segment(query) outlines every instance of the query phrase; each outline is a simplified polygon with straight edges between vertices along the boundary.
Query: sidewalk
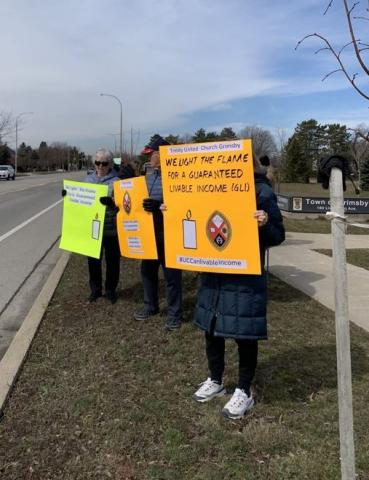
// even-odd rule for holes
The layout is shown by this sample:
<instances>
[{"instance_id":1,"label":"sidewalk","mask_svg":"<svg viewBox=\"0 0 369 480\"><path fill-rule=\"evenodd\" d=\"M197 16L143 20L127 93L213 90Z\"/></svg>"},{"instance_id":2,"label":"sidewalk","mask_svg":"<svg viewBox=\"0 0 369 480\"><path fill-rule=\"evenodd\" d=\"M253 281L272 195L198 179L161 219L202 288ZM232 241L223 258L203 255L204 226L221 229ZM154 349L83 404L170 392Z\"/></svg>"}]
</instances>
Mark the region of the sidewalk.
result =
<instances>
[{"instance_id":1,"label":"sidewalk","mask_svg":"<svg viewBox=\"0 0 369 480\"><path fill-rule=\"evenodd\" d=\"M283 281L310 296L325 306L334 311L334 283L332 258L313 251L315 249L332 249L331 234L320 234L288 232L286 240L280 247L271 249L270 254L270 271ZM349 320L369 332L369 317L367 303L369 283L369 271L363 268L347 264L349 300ZM346 248L350 249L359 248L369 248L369 235L347 235L346 240Z\"/></svg>"}]
</instances>

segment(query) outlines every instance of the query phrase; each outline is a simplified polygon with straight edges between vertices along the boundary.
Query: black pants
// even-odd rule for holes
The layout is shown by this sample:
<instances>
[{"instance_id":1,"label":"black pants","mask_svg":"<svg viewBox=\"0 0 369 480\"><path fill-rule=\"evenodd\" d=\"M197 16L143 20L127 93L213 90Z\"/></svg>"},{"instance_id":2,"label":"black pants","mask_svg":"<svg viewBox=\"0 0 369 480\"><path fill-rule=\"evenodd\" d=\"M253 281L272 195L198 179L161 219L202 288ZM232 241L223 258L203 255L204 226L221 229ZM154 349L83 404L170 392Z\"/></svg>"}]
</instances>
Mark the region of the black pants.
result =
<instances>
[{"instance_id":1,"label":"black pants","mask_svg":"<svg viewBox=\"0 0 369 480\"><path fill-rule=\"evenodd\" d=\"M120 265L120 252L117 234L112 236L103 236L102 243L101 254L100 259L89 257L88 256L89 279L90 289L91 287L91 293L101 295L102 291L102 258L105 253L106 270L105 292L115 292L119 281Z\"/></svg>"},{"instance_id":2,"label":"black pants","mask_svg":"<svg viewBox=\"0 0 369 480\"><path fill-rule=\"evenodd\" d=\"M182 271L177 269L168 268L165 266L164 243L161 241L157 241L158 256L158 260L142 260L141 267L141 273L144 290L144 301L145 309L156 313L159 309L159 281L158 274L160 265L162 266L165 282L168 311L168 318L182 320Z\"/></svg>"},{"instance_id":3,"label":"black pants","mask_svg":"<svg viewBox=\"0 0 369 480\"><path fill-rule=\"evenodd\" d=\"M251 383L254 377L257 364L258 346L257 340L251 340L235 339L238 346L239 360L239 369L238 388L243 389L249 396ZM212 335L206 332L205 334L206 342L206 351L211 379L221 383L225 365L224 361L225 347L225 338Z\"/></svg>"}]
</instances>

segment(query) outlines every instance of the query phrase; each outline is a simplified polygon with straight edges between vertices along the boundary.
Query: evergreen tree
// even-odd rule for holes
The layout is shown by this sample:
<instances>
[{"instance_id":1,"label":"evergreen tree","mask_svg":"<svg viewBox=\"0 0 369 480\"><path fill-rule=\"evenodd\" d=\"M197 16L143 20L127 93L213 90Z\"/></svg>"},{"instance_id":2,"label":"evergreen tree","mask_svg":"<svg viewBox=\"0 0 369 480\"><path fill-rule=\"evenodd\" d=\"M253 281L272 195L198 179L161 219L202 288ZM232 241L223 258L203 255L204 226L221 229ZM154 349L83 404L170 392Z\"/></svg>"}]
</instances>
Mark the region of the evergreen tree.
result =
<instances>
[{"instance_id":1,"label":"evergreen tree","mask_svg":"<svg viewBox=\"0 0 369 480\"><path fill-rule=\"evenodd\" d=\"M167 136L163 138L170 143L172 145L176 145L180 143L179 139L179 135L168 134L170 135Z\"/></svg>"},{"instance_id":2,"label":"evergreen tree","mask_svg":"<svg viewBox=\"0 0 369 480\"><path fill-rule=\"evenodd\" d=\"M5 165L3 164L8 164L10 163L11 155L9 148L6 143L4 144L0 144L0 164Z\"/></svg>"},{"instance_id":3,"label":"evergreen tree","mask_svg":"<svg viewBox=\"0 0 369 480\"><path fill-rule=\"evenodd\" d=\"M335 124L329 124L325 126L325 146L327 150L327 154L331 155L336 154L347 156L349 154L350 146L350 134L347 130L347 128L345 125Z\"/></svg>"},{"instance_id":4,"label":"evergreen tree","mask_svg":"<svg viewBox=\"0 0 369 480\"><path fill-rule=\"evenodd\" d=\"M202 143L208 141L206 131L202 128L200 128L200 129L196 131L194 135L192 136L191 141L195 143Z\"/></svg>"},{"instance_id":5,"label":"evergreen tree","mask_svg":"<svg viewBox=\"0 0 369 480\"><path fill-rule=\"evenodd\" d=\"M304 156L304 160L309 169L309 177L317 170L317 166L318 160L326 153L326 125L320 125L315 119L310 119L297 124L294 135L299 143L302 153Z\"/></svg>"},{"instance_id":6,"label":"evergreen tree","mask_svg":"<svg viewBox=\"0 0 369 480\"><path fill-rule=\"evenodd\" d=\"M365 191L369 191L369 157L367 158L366 158L362 164L361 169L361 181L360 185L361 189Z\"/></svg>"},{"instance_id":7,"label":"evergreen tree","mask_svg":"<svg viewBox=\"0 0 369 480\"><path fill-rule=\"evenodd\" d=\"M213 131L206 133L206 142L214 142L219 140L220 139L218 133L214 131Z\"/></svg>"},{"instance_id":8,"label":"evergreen tree","mask_svg":"<svg viewBox=\"0 0 369 480\"><path fill-rule=\"evenodd\" d=\"M231 140L236 139L238 138L236 134L231 127L224 127L220 133L219 138L221 140Z\"/></svg>"},{"instance_id":9,"label":"evergreen tree","mask_svg":"<svg viewBox=\"0 0 369 480\"><path fill-rule=\"evenodd\" d=\"M283 161L283 177L286 182L296 182L309 183L310 169L309 161L303 153L299 139L294 135L288 140L288 142L283 153L284 160Z\"/></svg>"}]
</instances>

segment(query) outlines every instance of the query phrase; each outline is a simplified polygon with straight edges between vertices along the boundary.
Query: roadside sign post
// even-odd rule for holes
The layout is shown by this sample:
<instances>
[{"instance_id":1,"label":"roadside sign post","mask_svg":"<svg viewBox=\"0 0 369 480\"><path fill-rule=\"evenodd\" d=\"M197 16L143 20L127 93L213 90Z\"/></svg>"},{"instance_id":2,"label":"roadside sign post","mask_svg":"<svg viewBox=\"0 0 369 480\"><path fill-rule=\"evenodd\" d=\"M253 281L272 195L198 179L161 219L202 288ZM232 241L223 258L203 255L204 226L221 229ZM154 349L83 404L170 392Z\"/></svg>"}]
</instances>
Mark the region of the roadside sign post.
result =
<instances>
[{"instance_id":1,"label":"roadside sign post","mask_svg":"<svg viewBox=\"0 0 369 480\"><path fill-rule=\"evenodd\" d=\"M342 171L338 168L333 167L331 172L329 185L330 189L331 211L333 218L331 222L332 230L332 241L335 287L335 314L336 336L337 362L338 390L340 443L341 476L343 480L355 480L355 461L353 425L352 388L350 342L350 333L348 313L348 298L345 240L345 224L342 220L344 216Z\"/></svg>"}]
</instances>

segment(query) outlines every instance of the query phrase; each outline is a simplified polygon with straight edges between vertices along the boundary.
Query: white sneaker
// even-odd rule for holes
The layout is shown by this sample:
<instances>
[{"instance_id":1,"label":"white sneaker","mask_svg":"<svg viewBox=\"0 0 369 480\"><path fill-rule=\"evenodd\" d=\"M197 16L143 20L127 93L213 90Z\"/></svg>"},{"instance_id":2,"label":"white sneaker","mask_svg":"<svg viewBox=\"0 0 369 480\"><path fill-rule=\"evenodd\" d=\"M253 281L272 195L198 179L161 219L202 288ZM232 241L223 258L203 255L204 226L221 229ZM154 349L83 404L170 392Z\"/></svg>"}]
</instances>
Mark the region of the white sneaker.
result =
<instances>
[{"instance_id":1,"label":"white sneaker","mask_svg":"<svg viewBox=\"0 0 369 480\"><path fill-rule=\"evenodd\" d=\"M223 384L220 384L214 381L209 377L206 381L200 384L200 388L193 394L192 398L196 401L202 403L209 401L214 398L220 396L225 395L226 391Z\"/></svg>"},{"instance_id":2,"label":"white sneaker","mask_svg":"<svg viewBox=\"0 0 369 480\"><path fill-rule=\"evenodd\" d=\"M225 417L232 419L238 419L243 417L246 411L252 408L254 404L254 400L251 393L249 397L242 389L236 388L234 393L232 397L223 408L222 413Z\"/></svg>"}]
</instances>

